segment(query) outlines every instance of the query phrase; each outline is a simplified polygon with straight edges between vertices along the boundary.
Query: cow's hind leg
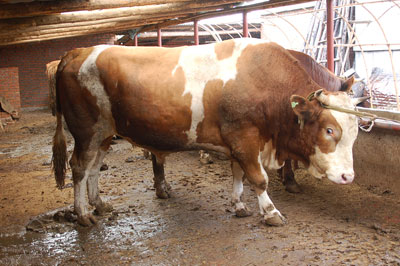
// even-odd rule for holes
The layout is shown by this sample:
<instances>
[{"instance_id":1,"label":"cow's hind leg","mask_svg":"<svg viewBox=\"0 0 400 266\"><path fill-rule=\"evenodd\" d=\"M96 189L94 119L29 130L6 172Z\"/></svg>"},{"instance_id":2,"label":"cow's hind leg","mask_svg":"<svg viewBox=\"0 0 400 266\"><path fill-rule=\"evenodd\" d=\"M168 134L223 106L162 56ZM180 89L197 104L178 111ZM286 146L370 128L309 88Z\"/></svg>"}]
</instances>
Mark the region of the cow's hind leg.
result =
<instances>
[{"instance_id":1,"label":"cow's hind leg","mask_svg":"<svg viewBox=\"0 0 400 266\"><path fill-rule=\"evenodd\" d=\"M88 185L88 181L90 174L90 172L96 161L96 158L98 153L98 149L91 150L83 148L89 146L80 145L75 142L75 147L70 163L72 171L72 175L74 184L74 210L77 215L77 219L78 223L84 226L89 226L96 223L96 220L92 213L89 212L88 205L87 195Z\"/></svg>"},{"instance_id":2,"label":"cow's hind leg","mask_svg":"<svg viewBox=\"0 0 400 266\"><path fill-rule=\"evenodd\" d=\"M235 209L235 213L237 217L246 217L251 215L251 213L248 209L246 205L241 200L241 196L243 192L243 183L244 173L238 162L232 160L231 165L233 177L233 184L232 201L232 205L233 205Z\"/></svg>"},{"instance_id":3,"label":"cow's hind leg","mask_svg":"<svg viewBox=\"0 0 400 266\"><path fill-rule=\"evenodd\" d=\"M168 183L167 183L165 179L164 168L165 157L162 155L158 155L156 156L155 154L151 153L152 162L154 177L154 189L155 187L157 197L162 199L166 199L170 197L170 187Z\"/></svg>"},{"instance_id":4,"label":"cow's hind leg","mask_svg":"<svg viewBox=\"0 0 400 266\"><path fill-rule=\"evenodd\" d=\"M113 210L112 205L107 203L103 202L99 195L98 186L98 180L99 176L100 168L103 162L103 160L112 141L112 136L103 141L99 149L98 150L96 158L94 163L90 171L87 183L88 195L90 205L96 207L96 214L102 215Z\"/></svg>"},{"instance_id":5,"label":"cow's hind leg","mask_svg":"<svg viewBox=\"0 0 400 266\"><path fill-rule=\"evenodd\" d=\"M286 159L285 164L282 168L278 170L278 174L279 174L283 184L284 184L286 191L290 192L291 193L300 193L301 191L300 187L296 181L294 177L294 173L292 169L292 165L291 160L287 160Z\"/></svg>"}]
</instances>

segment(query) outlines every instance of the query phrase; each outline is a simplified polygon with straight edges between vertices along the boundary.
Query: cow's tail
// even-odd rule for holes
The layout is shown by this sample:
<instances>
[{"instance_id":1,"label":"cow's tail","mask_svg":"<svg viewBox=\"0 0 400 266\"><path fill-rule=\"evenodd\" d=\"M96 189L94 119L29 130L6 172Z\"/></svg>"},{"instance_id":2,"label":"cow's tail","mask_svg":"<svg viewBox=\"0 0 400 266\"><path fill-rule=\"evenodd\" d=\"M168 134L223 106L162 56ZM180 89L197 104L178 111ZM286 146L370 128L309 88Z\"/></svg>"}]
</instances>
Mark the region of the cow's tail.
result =
<instances>
[{"instance_id":1,"label":"cow's tail","mask_svg":"<svg viewBox=\"0 0 400 266\"><path fill-rule=\"evenodd\" d=\"M67 161L68 157L67 152L67 147L65 135L63 126L62 117L62 113L58 112L56 113L57 121L57 125L55 134L53 140L53 151L52 164L55 176L56 183L58 188L61 189L65 186L65 175L67 167Z\"/></svg>"},{"instance_id":2,"label":"cow's tail","mask_svg":"<svg viewBox=\"0 0 400 266\"><path fill-rule=\"evenodd\" d=\"M63 126L63 115L60 103L60 96L59 89L60 91L59 80L60 76L66 64L70 61L70 57L67 53L62 59L58 66L56 77L55 109L57 122L56 131L53 140L53 146L52 150L53 152L52 161L52 165L55 176L56 183L58 188L61 189L65 186L65 175L67 168L67 162L68 158L66 138Z\"/></svg>"}]
</instances>

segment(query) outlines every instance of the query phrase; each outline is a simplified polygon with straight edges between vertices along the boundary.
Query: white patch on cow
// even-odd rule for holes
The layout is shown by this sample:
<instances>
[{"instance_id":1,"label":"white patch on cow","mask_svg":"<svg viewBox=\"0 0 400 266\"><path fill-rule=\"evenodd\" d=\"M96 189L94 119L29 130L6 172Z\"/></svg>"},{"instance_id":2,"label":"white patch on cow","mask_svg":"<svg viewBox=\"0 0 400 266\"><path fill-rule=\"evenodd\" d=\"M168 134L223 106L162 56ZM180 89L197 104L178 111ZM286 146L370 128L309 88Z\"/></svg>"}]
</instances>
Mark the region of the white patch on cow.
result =
<instances>
[{"instance_id":1,"label":"white patch on cow","mask_svg":"<svg viewBox=\"0 0 400 266\"><path fill-rule=\"evenodd\" d=\"M99 119L95 126L94 131L97 132L102 132L105 134L96 134L101 138L111 134L115 134L115 130L109 121L113 121L111 109L111 104L108 96L105 91L104 86L101 81L99 71L96 64L97 59L100 54L105 50L112 46L106 45L98 45L100 46L95 46L93 50L83 63L80 68L78 74L78 80L81 86L85 88L96 98L96 102L99 108L100 112ZM103 141L99 139L98 141Z\"/></svg>"},{"instance_id":2,"label":"white patch on cow","mask_svg":"<svg viewBox=\"0 0 400 266\"><path fill-rule=\"evenodd\" d=\"M232 166L233 182L232 202L235 204L235 209L243 205L243 209L244 207L243 203L239 206L236 205L239 203L241 203L241 196L243 192L243 184L242 180L244 172L243 171L238 162L233 162Z\"/></svg>"},{"instance_id":3,"label":"white patch on cow","mask_svg":"<svg viewBox=\"0 0 400 266\"><path fill-rule=\"evenodd\" d=\"M185 89L182 96L184 96L189 93L192 97L191 104L192 117L190 130L186 132L190 142L195 143L197 139L197 134L196 132L198 124L204 119L204 114L203 97L205 86L209 81L216 80L222 80L225 86L227 81L235 79L237 72L236 65L237 61L243 50L250 44L256 44L264 41L248 38L235 40L234 50L232 56L219 61L215 52L215 44L210 44L206 45L185 47L182 51L178 63L172 71L173 76L178 68L182 68L185 76Z\"/></svg>"},{"instance_id":4,"label":"white patch on cow","mask_svg":"<svg viewBox=\"0 0 400 266\"><path fill-rule=\"evenodd\" d=\"M345 113L332 110L329 110L342 129L342 136L339 142L337 143L335 151L327 154L322 152L319 147L315 147L316 152L311 157L311 169L315 174L318 173L320 177L324 171L326 176L332 181L339 184L347 184L352 182L354 178L353 161L353 157L352 148L358 134L358 126L357 119L354 115L350 115ZM328 95L326 103L330 105L344 107L350 109L354 108L350 97L343 93L338 94L340 95Z\"/></svg>"},{"instance_id":5,"label":"white patch on cow","mask_svg":"<svg viewBox=\"0 0 400 266\"><path fill-rule=\"evenodd\" d=\"M279 162L276 157L276 149L274 149L272 144L272 140L269 140L264 146L264 148L261 153L261 158L262 164L265 169L272 170L276 170L281 168L284 164L284 162L281 164L279 164Z\"/></svg>"},{"instance_id":6,"label":"white patch on cow","mask_svg":"<svg viewBox=\"0 0 400 266\"><path fill-rule=\"evenodd\" d=\"M258 196L258 200L260 208L260 214L264 216L264 219L266 219L274 217L276 213L279 217L283 217L279 211L279 210L276 209L273 203L269 197L266 191L265 191L259 195Z\"/></svg>"}]
</instances>

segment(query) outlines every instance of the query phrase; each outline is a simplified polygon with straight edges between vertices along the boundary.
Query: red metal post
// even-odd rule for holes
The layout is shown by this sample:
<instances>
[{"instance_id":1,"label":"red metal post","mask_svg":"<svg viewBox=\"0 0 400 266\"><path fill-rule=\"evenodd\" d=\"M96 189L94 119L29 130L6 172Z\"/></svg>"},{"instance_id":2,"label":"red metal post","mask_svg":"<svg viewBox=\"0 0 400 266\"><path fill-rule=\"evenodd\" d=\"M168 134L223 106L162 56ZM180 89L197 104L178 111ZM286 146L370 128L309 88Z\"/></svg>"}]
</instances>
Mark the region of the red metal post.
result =
<instances>
[{"instance_id":1,"label":"red metal post","mask_svg":"<svg viewBox=\"0 0 400 266\"><path fill-rule=\"evenodd\" d=\"M333 72L334 72L334 47L333 18L333 0L326 0L327 2L327 65L329 70Z\"/></svg>"},{"instance_id":2,"label":"red metal post","mask_svg":"<svg viewBox=\"0 0 400 266\"><path fill-rule=\"evenodd\" d=\"M134 46L138 46L138 35L136 34L134 38Z\"/></svg>"},{"instance_id":3,"label":"red metal post","mask_svg":"<svg viewBox=\"0 0 400 266\"><path fill-rule=\"evenodd\" d=\"M198 20L194 20L194 43L195 45L199 45L199 41L198 26Z\"/></svg>"},{"instance_id":4,"label":"red metal post","mask_svg":"<svg viewBox=\"0 0 400 266\"><path fill-rule=\"evenodd\" d=\"M247 13L248 13L246 9L244 12L243 10L243 37L248 37L248 24Z\"/></svg>"},{"instance_id":5,"label":"red metal post","mask_svg":"<svg viewBox=\"0 0 400 266\"><path fill-rule=\"evenodd\" d=\"M161 32L161 28L158 28L157 30L158 44L159 47L162 47L162 39Z\"/></svg>"}]
</instances>

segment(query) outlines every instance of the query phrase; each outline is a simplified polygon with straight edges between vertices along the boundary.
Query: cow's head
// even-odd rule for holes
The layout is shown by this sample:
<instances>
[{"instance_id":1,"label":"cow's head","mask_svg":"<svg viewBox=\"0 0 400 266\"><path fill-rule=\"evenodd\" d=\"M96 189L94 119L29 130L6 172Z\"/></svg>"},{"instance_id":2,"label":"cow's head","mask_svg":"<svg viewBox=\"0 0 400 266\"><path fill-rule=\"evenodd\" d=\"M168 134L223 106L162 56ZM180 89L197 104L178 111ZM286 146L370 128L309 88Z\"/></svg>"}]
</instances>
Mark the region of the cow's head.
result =
<instances>
[{"instance_id":1,"label":"cow's head","mask_svg":"<svg viewBox=\"0 0 400 266\"><path fill-rule=\"evenodd\" d=\"M354 109L355 101L345 92L329 92L321 90L315 93L314 97L311 101L300 96L293 95L291 98L291 103L294 113L298 116L301 126L300 140L305 152L309 162L308 171L313 175L320 178L326 176L332 181L339 184L347 184L352 182L354 177L352 148L358 133L358 125L356 116L345 113L324 108L321 104L330 106L343 107L349 109Z\"/></svg>"}]
</instances>

